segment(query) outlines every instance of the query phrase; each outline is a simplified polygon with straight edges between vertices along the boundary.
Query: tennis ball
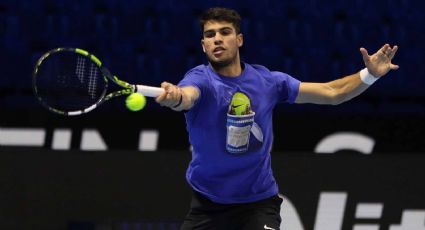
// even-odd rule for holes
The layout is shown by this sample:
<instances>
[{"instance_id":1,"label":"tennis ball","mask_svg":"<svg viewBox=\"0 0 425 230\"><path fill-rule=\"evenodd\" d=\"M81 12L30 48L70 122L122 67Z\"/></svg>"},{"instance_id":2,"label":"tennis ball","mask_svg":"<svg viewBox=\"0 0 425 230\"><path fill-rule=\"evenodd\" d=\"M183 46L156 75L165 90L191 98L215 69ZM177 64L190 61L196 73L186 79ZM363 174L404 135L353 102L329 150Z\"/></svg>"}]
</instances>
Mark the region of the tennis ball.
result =
<instances>
[{"instance_id":1,"label":"tennis ball","mask_svg":"<svg viewBox=\"0 0 425 230\"><path fill-rule=\"evenodd\" d=\"M237 92L233 95L230 107L230 111L231 115L233 113L236 115L243 115L250 114L251 112L250 100L245 94L240 92Z\"/></svg>"},{"instance_id":2,"label":"tennis ball","mask_svg":"<svg viewBox=\"0 0 425 230\"><path fill-rule=\"evenodd\" d=\"M139 93L131 93L126 99L126 106L129 110L134 111L138 111L144 108L146 104L146 100L145 96Z\"/></svg>"}]
</instances>

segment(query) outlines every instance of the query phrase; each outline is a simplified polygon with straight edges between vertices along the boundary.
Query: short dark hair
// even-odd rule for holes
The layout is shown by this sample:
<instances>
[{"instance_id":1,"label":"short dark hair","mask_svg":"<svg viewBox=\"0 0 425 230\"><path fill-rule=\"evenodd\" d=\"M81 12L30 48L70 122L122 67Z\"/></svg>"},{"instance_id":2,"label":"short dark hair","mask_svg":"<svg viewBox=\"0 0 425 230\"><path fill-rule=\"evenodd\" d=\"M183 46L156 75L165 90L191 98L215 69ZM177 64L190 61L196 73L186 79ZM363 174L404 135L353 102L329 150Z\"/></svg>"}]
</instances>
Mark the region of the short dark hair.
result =
<instances>
[{"instance_id":1,"label":"short dark hair","mask_svg":"<svg viewBox=\"0 0 425 230\"><path fill-rule=\"evenodd\" d=\"M238 12L232 9L219 7L213 7L215 8L210 8L204 12L201 16L199 21L201 29L201 32L203 32L205 23L212 20L217 21L222 21L231 23L234 27L236 31L236 34L238 34L242 31L240 31L241 17Z\"/></svg>"}]
</instances>

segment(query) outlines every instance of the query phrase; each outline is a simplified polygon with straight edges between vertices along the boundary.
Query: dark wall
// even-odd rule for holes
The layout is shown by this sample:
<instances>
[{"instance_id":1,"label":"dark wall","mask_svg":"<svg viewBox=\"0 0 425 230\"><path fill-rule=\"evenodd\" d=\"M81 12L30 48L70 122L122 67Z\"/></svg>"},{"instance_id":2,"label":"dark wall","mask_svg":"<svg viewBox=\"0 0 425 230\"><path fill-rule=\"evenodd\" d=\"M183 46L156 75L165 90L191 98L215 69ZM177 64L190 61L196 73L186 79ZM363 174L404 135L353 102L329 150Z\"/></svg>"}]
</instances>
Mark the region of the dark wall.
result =
<instances>
[{"instance_id":1,"label":"dark wall","mask_svg":"<svg viewBox=\"0 0 425 230\"><path fill-rule=\"evenodd\" d=\"M1 229L119 229L177 229L188 209L190 200L190 190L185 180L185 170L190 158L190 153L185 151L151 152L119 151L106 152L52 151L29 149L3 149L0 153L0 223ZM286 154L272 152L274 174L280 187L280 193L286 196L282 213L286 229L296 229L294 223L301 223L304 229L319 229L318 222L325 221L321 215L326 215L326 211L333 210L329 223L341 221L341 228L329 228L330 230L351 229L357 224L375 224L386 230L391 225L400 224L402 214L411 210L419 212L417 223L402 223L412 226L423 226L425 218L425 189L423 181L425 159L423 155L402 153L372 156L344 153L337 156L312 156L306 153ZM373 218L362 217L357 214L358 205L373 204L382 208Z\"/></svg>"},{"instance_id":2,"label":"dark wall","mask_svg":"<svg viewBox=\"0 0 425 230\"><path fill-rule=\"evenodd\" d=\"M321 106L313 106L311 111L299 113L289 112L295 105L284 105L285 112L275 112L273 117L274 123L274 139L273 150L280 152L290 152L294 151L313 152L320 142L330 135L345 133L352 133L366 136L374 141L371 153L378 154L397 152L408 152L421 153L425 152L425 145L423 141L425 134L424 115L412 113L400 113L384 116L380 114L373 115L364 113L360 114L345 112L341 112L341 107L329 106L328 113L316 112L314 107ZM33 128L45 131L42 147L51 150L54 140L53 136L55 132L62 129L68 129L71 133L69 149L79 150L84 139L82 133L89 129L97 131L109 150L137 150L142 139L140 133L145 130L153 130L158 132L156 150L188 150L190 146L186 129L184 114L166 110L155 112L149 111L113 113L102 107L86 115L75 117L65 117L53 114L41 109L16 113L12 112L3 112L0 122L0 132L6 133L6 129L13 129L17 130ZM0 139L0 146L11 146L4 143L9 137L3 134ZM341 150L347 150L341 140ZM23 138L19 140L24 142L24 137L28 137L23 130ZM360 151L351 148L355 153ZM22 146L22 144L15 144L14 146Z\"/></svg>"},{"instance_id":3,"label":"dark wall","mask_svg":"<svg viewBox=\"0 0 425 230\"><path fill-rule=\"evenodd\" d=\"M180 2L172 0L148 1L80 1L68 0L35 2L21 0L17 1L0 1L0 120L0 128L41 128L47 131L45 147L49 148L54 130L60 128L72 128L72 145L75 150L79 148L82 130L86 128L98 129L110 149L137 149L139 130L152 129L160 131L159 149L172 149L187 150L189 145L185 131L183 115L162 108L150 98L144 112L132 113L124 108L124 98L114 99L88 115L76 118L62 118L45 112L34 97L31 87L31 76L35 62L46 51L59 46L79 47L90 51L98 56L109 69L123 79L133 83L142 83L157 86L163 81L178 83L187 70L206 61L200 47L200 35L197 19L201 12L210 6L225 6L238 10L243 17L242 30L245 42L242 52L243 61L265 65L271 69L286 72L303 81L325 82L360 70L364 66L358 48L364 46L372 53L385 43L397 44L400 48L394 60L402 68L391 72L360 96L339 106L293 105L279 105L274 111L275 151L312 151L317 143L325 136L340 131L358 132L376 139L375 152L423 152L424 121L425 109L424 99L425 59L424 44L425 28L424 3L420 1L394 0L367 1L359 0L349 3L343 0L321 1L190 1Z\"/></svg>"},{"instance_id":4,"label":"dark wall","mask_svg":"<svg viewBox=\"0 0 425 230\"><path fill-rule=\"evenodd\" d=\"M348 2L342 0L322 1L187 1L181 2L173 0L147 1L120 1L116 0L98 1L67 0L38 2L19 0L19 1L0 1L0 64L0 100L3 109L26 108L38 106L32 99L31 86L31 74L36 60L45 52L56 47L70 46L86 49L98 56L113 73L130 82L158 85L163 81L177 83L187 70L206 61L200 47L200 34L197 19L201 12L210 6L224 6L233 8L239 11L243 17L242 30L246 42L242 50L242 57L246 62L263 64L271 69L286 72L303 81L325 82L358 71L364 66L359 51L359 47L365 47L372 53L381 47L384 43L396 44L401 47L393 62L400 64L401 68L380 81L359 100L368 106L380 105L380 109L367 110L370 114L409 110L423 113L424 81L425 69L423 65L425 58L423 41L425 34L424 18L423 11L425 7L423 1L389 0L370 1L360 0Z\"/></svg>"},{"instance_id":5,"label":"dark wall","mask_svg":"<svg viewBox=\"0 0 425 230\"><path fill-rule=\"evenodd\" d=\"M190 199L190 190L184 179L185 168L190 159L189 146L183 114L159 107L151 98L143 112L132 113L124 108L124 98L114 99L86 116L66 118L51 114L40 106L32 93L31 78L34 64L43 53L53 48L66 46L83 48L98 56L111 71L126 81L157 86L163 81L178 83L187 70L206 61L200 46L200 35L197 18L204 9L213 6L225 6L239 10L243 19L244 46L241 51L243 61L262 64L273 70L286 72L303 81L324 82L359 71L364 66L358 49L365 46L371 54L386 43L397 44L400 48L394 60L401 67L377 82L361 96L339 106L293 105L278 105L274 112L274 128L273 165L281 193L287 197L284 219L286 229L300 230L289 224L301 223L305 229L314 229L315 222L324 220L319 217L319 203L327 198L345 198L342 220L331 219L334 223L340 221L342 227L328 230L354 229L355 225L370 224L386 230L392 225L400 224L410 230L424 229L424 166L425 68L425 6L423 1L398 0L356 1L335 0L283 1L184 1L168 0L149 1L127 0L60 0L54 1L0 0L0 229L91 229L102 230L177 229L187 210ZM324 138L341 132L361 134L375 141L369 157L349 147L352 139L340 141L340 149L333 155L319 155L314 153L315 148ZM84 131L96 130L109 150L96 152L80 151ZM150 152L137 151L142 130L159 131L157 150ZM55 130L71 131L69 151L51 151ZM356 216L357 207L366 203L373 203L383 208L381 216L372 218L360 218ZM22 143L32 138L28 130L42 131L40 147L24 147ZM402 222L413 215L419 223ZM13 138L22 144L9 143ZM19 135L12 138L9 131Z\"/></svg>"}]
</instances>

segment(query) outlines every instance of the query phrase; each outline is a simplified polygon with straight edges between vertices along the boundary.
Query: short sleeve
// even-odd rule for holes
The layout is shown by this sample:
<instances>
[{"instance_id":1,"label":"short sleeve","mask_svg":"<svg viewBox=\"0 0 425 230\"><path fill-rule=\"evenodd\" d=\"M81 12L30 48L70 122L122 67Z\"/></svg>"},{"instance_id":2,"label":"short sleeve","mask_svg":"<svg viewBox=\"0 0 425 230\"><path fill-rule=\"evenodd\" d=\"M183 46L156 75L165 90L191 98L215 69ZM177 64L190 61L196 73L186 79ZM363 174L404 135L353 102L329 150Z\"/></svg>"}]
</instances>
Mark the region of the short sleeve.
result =
<instances>
[{"instance_id":1,"label":"short sleeve","mask_svg":"<svg viewBox=\"0 0 425 230\"><path fill-rule=\"evenodd\" d=\"M204 95L208 86L208 79L207 75L204 70L203 66L199 66L190 70L186 73L184 77L178 84L179 87L192 86L198 89L200 95L198 99L195 103L195 105L199 102L202 97L203 93Z\"/></svg>"},{"instance_id":2,"label":"short sleeve","mask_svg":"<svg viewBox=\"0 0 425 230\"><path fill-rule=\"evenodd\" d=\"M293 77L285 73L276 71L271 71L273 77L276 81L278 92L278 102L281 102L294 103L298 95L300 83L300 81Z\"/></svg>"}]
</instances>

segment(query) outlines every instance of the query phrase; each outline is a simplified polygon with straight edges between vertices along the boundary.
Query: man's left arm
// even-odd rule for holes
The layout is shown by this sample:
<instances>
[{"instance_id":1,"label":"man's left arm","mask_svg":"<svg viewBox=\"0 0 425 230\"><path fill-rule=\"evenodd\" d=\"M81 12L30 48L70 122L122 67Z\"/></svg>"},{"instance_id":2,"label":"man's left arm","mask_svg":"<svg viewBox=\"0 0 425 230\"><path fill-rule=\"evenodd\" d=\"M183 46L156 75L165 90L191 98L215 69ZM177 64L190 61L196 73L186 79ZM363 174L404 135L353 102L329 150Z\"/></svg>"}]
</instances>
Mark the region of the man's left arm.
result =
<instances>
[{"instance_id":1,"label":"man's left arm","mask_svg":"<svg viewBox=\"0 0 425 230\"><path fill-rule=\"evenodd\" d=\"M359 95L363 92L378 79L383 76L391 70L395 70L399 68L399 66L391 63L398 49L397 45L391 48L389 44L386 44L374 54L370 56L365 48L360 48L360 49L366 68L359 72L336 80L325 83L314 83L304 82L300 83L299 92L295 102L296 103L331 104L336 105L349 100Z\"/></svg>"}]
</instances>

